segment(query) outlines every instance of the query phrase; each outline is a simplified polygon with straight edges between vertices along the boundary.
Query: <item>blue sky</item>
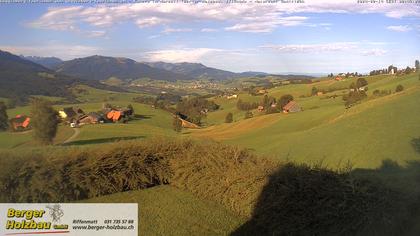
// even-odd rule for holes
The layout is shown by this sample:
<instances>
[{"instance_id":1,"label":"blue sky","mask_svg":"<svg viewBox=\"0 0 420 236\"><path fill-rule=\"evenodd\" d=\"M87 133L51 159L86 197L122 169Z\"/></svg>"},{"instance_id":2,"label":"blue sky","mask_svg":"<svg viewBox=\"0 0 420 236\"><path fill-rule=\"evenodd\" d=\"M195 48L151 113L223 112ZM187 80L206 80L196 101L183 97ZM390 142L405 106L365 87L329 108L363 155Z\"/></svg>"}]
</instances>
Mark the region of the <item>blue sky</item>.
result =
<instances>
[{"instance_id":1,"label":"blue sky","mask_svg":"<svg viewBox=\"0 0 420 236\"><path fill-rule=\"evenodd\" d=\"M357 4L355 0L332 1L324 0L307 0L300 4L258 4L254 3L240 4L169 4L149 3L108 5L102 4L66 5L30 4L32 5L6 4L0 5L1 22L0 49L18 54L40 56L55 56L66 60L93 55L128 57L138 61L199 62L212 67L234 71L261 71L274 73L297 72L301 73L358 72L366 72L393 64L397 66L413 66L415 59L420 59L420 4Z\"/></svg>"}]
</instances>

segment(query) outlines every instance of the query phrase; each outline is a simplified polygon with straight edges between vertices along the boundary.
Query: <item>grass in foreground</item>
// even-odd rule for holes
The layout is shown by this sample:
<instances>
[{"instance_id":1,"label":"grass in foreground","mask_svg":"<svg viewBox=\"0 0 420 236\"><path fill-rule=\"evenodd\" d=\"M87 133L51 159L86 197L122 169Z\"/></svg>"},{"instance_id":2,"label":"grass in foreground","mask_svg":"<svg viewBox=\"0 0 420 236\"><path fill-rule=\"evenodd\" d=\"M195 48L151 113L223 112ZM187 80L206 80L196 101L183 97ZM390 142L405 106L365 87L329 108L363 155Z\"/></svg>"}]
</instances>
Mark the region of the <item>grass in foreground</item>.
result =
<instances>
[{"instance_id":1,"label":"grass in foreground","mask_svg":"<svg viewBox=\"0 0 420 236\"><path fill-rule=\"evenodd\" d=\"M305 235L309 233L316 235L403 235L413 230L420 212L420 192L401 187L399 183L404 182L404 186L419 186L420 164L411 162L407 167L401 167L396 163L390 166L386 163L378 170L352 170L346 168L336 171L319 166L298 165L293 163L274 163L263 157L256 156L247 150L212 142L197 142L189 140L157 139L158 140L121 142L111 145L99 145L93 148L58 147L30 152L0 152L0 182L5 191L0 191L0 202L70 202L99 197L105 201L107 197L124 198L136 193L120 193L130 191L152 191L157 185L167 185L179 189L182 193L159 192L159 197L149 192L151 196L141 195L136 201L146 203L155 197L161 208L149 202L151 218L147 219L153 221L153 214L166 218L160 212L167 207L182 219L187 219L189 225L193 222L189 214L211 217L205 223L198 222L197 232L213 235L214 229L204 230L205 225L217 226L223 222L214 220L221 208L212 207L217 205L225 207L225 211L221 210L221 216L233 213L249 220L235 233L244 234L248 232L264 232L268 234L291 235ZM173 196L185 197L185 204L191 202L198 205L191 211L183 208L177 213L180 201L171 202ZM240 217L223 225L223 232L233 229L239 222ZM181 225L172 229L174 234L185 234L185 228ZM188 197L192 196L208 203L209 208ZM157 234L164 234L168 228L164 228L163 232L153 231Z\"/></svg>"},{"instance_id":2,"label":"grass in foreground","mask_svg":"<svg viewBox=\"0 0 420 236\"><path fill-rule=\"evenodd\" d=\"M192 194L170 186L158 186L149 189L119 193L91 199L83 201L93 203L138 203L139 209L139 235L227 235L241 225L245 220L212 201L198 199Z\"/></svg>"}]
</instances>

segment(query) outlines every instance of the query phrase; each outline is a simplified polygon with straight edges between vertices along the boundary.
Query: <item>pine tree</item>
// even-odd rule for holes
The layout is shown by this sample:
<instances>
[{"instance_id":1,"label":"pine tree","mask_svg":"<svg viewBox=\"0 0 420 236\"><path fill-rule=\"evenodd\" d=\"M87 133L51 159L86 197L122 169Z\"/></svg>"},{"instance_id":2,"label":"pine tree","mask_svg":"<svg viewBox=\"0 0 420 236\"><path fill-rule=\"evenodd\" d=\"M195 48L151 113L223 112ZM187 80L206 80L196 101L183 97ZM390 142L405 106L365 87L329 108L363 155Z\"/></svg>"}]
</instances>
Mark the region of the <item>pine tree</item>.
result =
<instances>
[{"instance_id":1,"label":"pine tree","mask_svg":"<svg viewBox=\"0 0 420 236\"><path fill-rule=\"evenodd\" d=\"M233 121L233 114L232 113L228 113L225 118L225 123L232 123Z\"/></svg>"},{"instance_id":2,"label":"pine tree","mask_svg":"<svg viewBox=\"0 0 420 236\"><path fill-rule=\"evenodd\" d=\"M6 105L2 102L0 102L0 131L2 131L7 130L8 126L8 120L7 109Z\"/></svg>"},{"instance_id":3,"label":"pine tree","mask_svg":"<svg viewBox=\"0 0 420 236\"><path fill-rule=\"evenodd\" d=\"M52 144L54 137L56 136L59 119L58 118L58 113L52 107L49 101L42 99L33 99L31 102L31 109L30 114L32 126L34 131L33 134L36 141L44 145Z\"/></svg>"}]
</instances>

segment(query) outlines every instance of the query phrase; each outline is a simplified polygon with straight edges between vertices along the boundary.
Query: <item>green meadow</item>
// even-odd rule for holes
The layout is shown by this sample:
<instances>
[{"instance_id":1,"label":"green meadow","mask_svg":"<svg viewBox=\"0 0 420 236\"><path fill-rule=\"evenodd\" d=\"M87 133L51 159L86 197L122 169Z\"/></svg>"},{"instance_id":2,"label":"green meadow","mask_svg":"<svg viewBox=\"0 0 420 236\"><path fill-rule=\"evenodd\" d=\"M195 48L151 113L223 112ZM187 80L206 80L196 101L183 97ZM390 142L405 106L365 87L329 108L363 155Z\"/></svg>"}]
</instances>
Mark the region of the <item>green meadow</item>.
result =
<instances>
[{"instance_id":1,"label":"green meadow","mask_svg":"<svg viewBox=\"0 0 420 236\"><path fill-rule=\"evenodd\" d=\"M93 203L97 202L104 203L138 203L139 225L139 235L227 235L246 221L243 217L238 216L224 207L214 202L206 200L202 200L189 193L170 186L158 186L148 189L114 194L102 197L94 198L84 201Z\"/></svg>"}]
</instances>

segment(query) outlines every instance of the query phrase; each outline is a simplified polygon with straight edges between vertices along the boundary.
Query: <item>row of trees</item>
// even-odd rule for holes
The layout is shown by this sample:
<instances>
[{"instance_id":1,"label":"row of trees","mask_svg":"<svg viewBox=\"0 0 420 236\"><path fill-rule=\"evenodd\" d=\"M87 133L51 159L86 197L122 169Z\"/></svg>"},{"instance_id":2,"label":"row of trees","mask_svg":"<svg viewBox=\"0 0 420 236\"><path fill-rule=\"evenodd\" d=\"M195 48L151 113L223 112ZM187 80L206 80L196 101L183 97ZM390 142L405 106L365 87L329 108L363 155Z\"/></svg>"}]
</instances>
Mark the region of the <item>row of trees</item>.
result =
<instances>
[{"instance_id":1,"label":"row of trees","mask_svg":"<svg viewBox=\"0 0 420 236\"><path fill-rule=\"evenodd\" d=\"M183 118L184 119L196 124L199 125L201 124L201 119L205 116L207 112L218 110L220 106L213 101L210 101L204 98L200 97L192 97L194 98L189 98L185 99L178 103L177 102L176 110L176 114Z\"/></svg>"},{"instance_id":2,"label":"row of trees","mask_svg":"<svg viewBox=\"0 0 420 236\"><path fill-rule=\"evenodd\" d=\"M352 83L349 88L350 89L349 93L343 96L343 101L344 99L345 103L346 108L350 107L355 104L367 97L367 94L366 94L368 82L364 78L360 78L355 82L357 83Z\"/></svg>"}]
</instances>

